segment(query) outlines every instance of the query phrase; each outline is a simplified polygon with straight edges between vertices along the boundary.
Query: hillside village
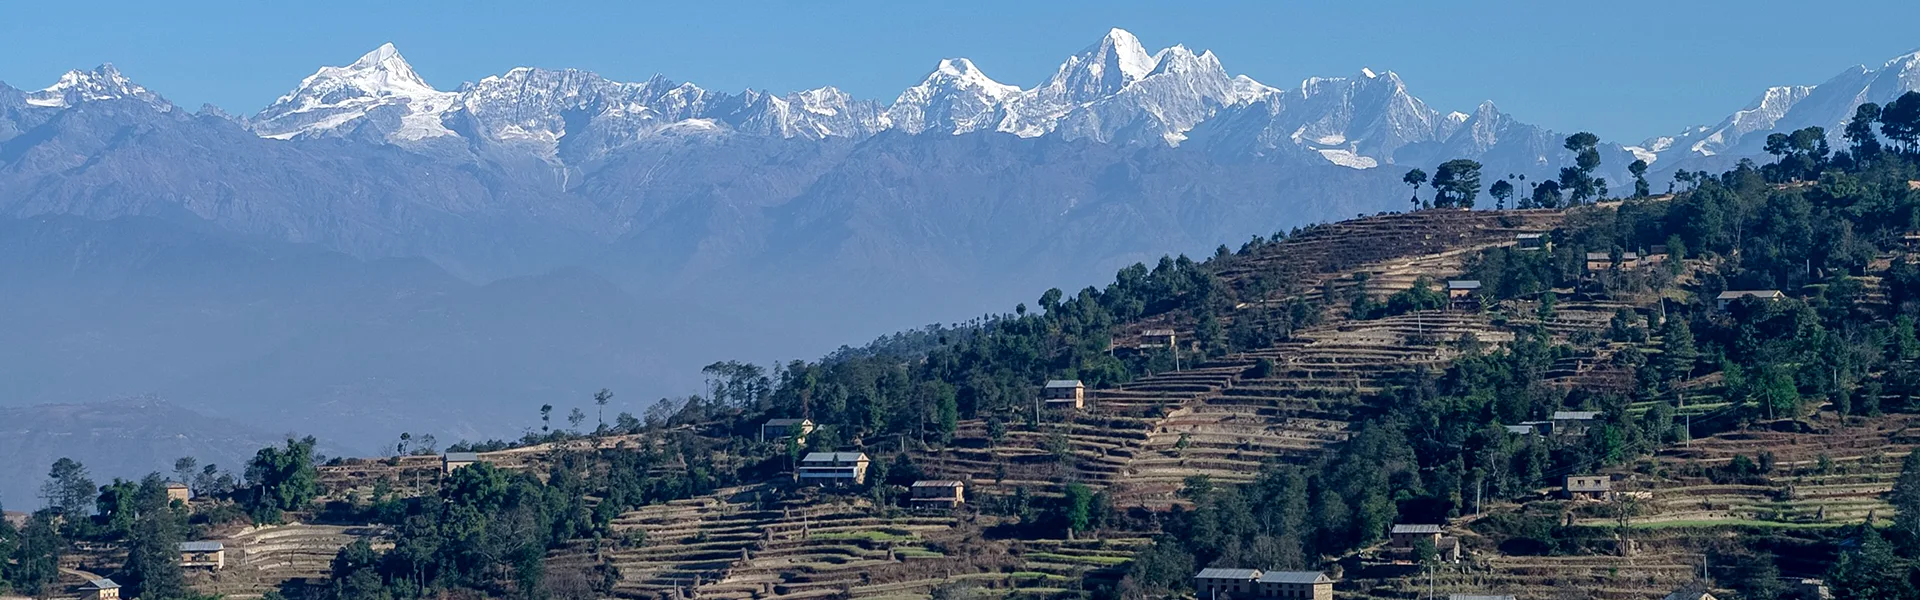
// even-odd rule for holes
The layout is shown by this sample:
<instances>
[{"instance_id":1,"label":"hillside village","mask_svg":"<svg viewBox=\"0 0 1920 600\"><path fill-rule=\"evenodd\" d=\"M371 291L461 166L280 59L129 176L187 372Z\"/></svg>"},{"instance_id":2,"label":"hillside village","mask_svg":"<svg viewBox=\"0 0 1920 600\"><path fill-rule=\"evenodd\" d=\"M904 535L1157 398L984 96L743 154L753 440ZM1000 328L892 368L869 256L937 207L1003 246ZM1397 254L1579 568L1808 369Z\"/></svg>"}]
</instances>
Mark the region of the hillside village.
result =
<instances>
[{"instance_id":1,"label":"hillside village","mask_svg":"<svg viewBox=\"0 0 1920 600\"><path fill-rule=\"evenodd\" d=\"M1055 598L1519 599L1910 598L1913 591L1861 591L1904 563L1888 547L1913 548L1920 467L1913 370L1920 203L1914 156L1874 144L1832 158L1823 150L1718 174L1688 174L1674 193L1613 199L1571 183L1513 209L1483 210L1441 201L1412 212L1362 217L1257 239L1198 263L1182 258L1123 271L1107 290L1049 291L1035 308L775 370L724 362L709 368L715 391L643 420L627 416L589 431L544 426L525 440L397 450L393 457L314 461L311 439L264 450L241 482L118 482L96 500L101 517L68 539L53 533L84 512L8 514L21 539L63 539L55 576L40 575L38 597L119 600L117 573L157 573L142 564L178 565L185 588L200 596L358 600L400 598L856 599ZM154 514L176 514L184 527L146 526Z\"/></svg>"}]
</instances>

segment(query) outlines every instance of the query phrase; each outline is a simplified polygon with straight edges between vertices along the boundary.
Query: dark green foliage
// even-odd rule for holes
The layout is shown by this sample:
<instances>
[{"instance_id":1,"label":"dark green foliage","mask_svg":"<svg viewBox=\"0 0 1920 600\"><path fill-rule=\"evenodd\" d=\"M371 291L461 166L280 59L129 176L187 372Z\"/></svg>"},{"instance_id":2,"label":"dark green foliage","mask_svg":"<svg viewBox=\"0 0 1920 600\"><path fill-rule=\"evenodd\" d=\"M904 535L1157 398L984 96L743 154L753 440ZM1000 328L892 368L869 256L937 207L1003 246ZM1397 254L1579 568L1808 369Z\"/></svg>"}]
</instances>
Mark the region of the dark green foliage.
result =
<instances>
[{"instance_id":1,"label":"dark green foliage","mask_svg":"<svg viewBox=\"0 0 1920 600\"><path fill-rule=\"evenodd\" d=\"M1432 205L1437 208L1472 208L1479 191L1482 164L1466 159L1456 159L1440 164L1433 175L1432 184L1435 196Z\"/></svg>"},{"instance_id":2,"label":"dark green foliage","mask_svg":"<svg viewBox=\"0 0 1920 600\"><path fill-rule=\"evenodd\" d=\"M54 591L53 585L59 576L58 565L67 544L56 528L54 511L49 509L35 512L23 527L17 531L17 538L9 536L7 546L11 546L10 561L0 560L0 580L4 580L15 592L33 596L43 597Z\"/></svg>"},{"instance_id":3,"label":"dark green foliage","mask_svg":"<svg viewBox=\"0 0 1920 600\"><path fill-rule=\"evenodd\" d=\"M87 468L77 461L62 457L51 466L47 480L41 489L41 494L51 508L60 514L72 516L83 516L89 514L88 509L94 498L95 484L88 476Z\"/></svg>"},{"instance_id":4,"label":"dark green foliage","mask_svg":"<svg viewBox=\"0 0 1920 600\"><path fill-rule=\"evenodd\" d=\"M1869 102L1857 107L1854 116L1848 122L1842 135L1851 143L1850 151L1854 160L1865 160L1878 155L1882 148L1874 127L1880 118L1881 109L1879 105Z\"/></svg>"},{"instance_id":5,"label":"dark green foliage","mask_svg":"<svg viewBox=\"0 0 1920 600\"><path fill-rule=\"evenodd\" d=\"M1507 179L1502 179L1497 181L1489 187L1488 192L1496 201L1496 209L1501 210L1506 210L1508 206L1508 199L1512 197L1515 189L1513 185Z\"/></svg>"},{"instance_id":6,"label":"dark green foliage","mask_svg":"<svg viewBox=\"0 0 1920 600\"><path fill-rule=\"evenodd\" d=\"M1423 205L1418 193L1419 187L1427 182L1428 176L1424 170L1417 168L1411 168L1403 177L1403 182L1413 188L1413 195L1411 200L1413 210L1419 210Z\"/></svg>"},{"instance_id":7,"label":"dark green foliage","mask_svg":"<svg viewBox=\"0 0 1920 600\"><path fill-rule=\"evenodd\" d=\"M1898 556L1892 545L1872 526L1860 526L1853 548L1842 553L1825 577L1832 590L1835 600L1912 600L1920 596L1913 583L1918 575L1911 560Z\"/></svg>"},{"instance_id":8,"label":"dark green foliage","mask_svg":"<svg viewBox=\"0 0 1920 600\"><path fill-rule=\"evenodd\" d=\"M1882 134L1894 141L1897 148L1904 152L1910 152L1920 149L1920 92L1909 91L1883 107L1879 116Z\"/></svg>"},{"instance_id":9,"label":"dark green foliage","mask_svg":"<svg viewBox=\"0 0 1920 600\"><path fill-rule=\"evenodd\" d=\"M173 507L167 498L163 480L157 473L146 477L136 486L131 486L129 497L120 498L116 510L131 513L125 538L128 551L126 564L114 580L125 587L122 593L129 597L157 600L173 600L194 597L185 583L180 564L179 543L185 541L187 516L184 511Z\"/></svg>"},{"instance_id":10,"label":"dark green foliage","mask_svg":"<svg viewBox=\"0 0 1920 600\"><path fill-rule=\"evenodd\" d=\"M304 509L319 493L313 451L317 441L310 436L299 440L287 439L284 448L269 447L260 449L248 464L246 476L248 487L240 492L240 499L256 521L269 523L278 522L283 511Z\"/></svg>"},{"instance_id":11,"label":"dark green foliage","mask_svg":"<svg viewBox=\"0 0 1920 600\"><path fill-rule=\"evenodd\" d=\"M1563 146L1576 154L1575 166L1560 169L1557 190L1563 190L1568 193L1571 204L1577 206L1603 195L1603 183L1592 174L1601 165L1601 156L1597 148L1599 140L1593 133L1581 132L1567 137Z\"/></svg>"},{"instance_id":12,"label":"dark green foliage","mask_svg":"<svg viewBox=\"0 0 1920 600\"><path fill-rule=\"evenodd\" d=\"M1889 502L1895 507L1894 527L1910 539L1920 540L1920 447L1909 453L1903 461L1901 472L1889 496Z\"/></svg>"}]
</instances>

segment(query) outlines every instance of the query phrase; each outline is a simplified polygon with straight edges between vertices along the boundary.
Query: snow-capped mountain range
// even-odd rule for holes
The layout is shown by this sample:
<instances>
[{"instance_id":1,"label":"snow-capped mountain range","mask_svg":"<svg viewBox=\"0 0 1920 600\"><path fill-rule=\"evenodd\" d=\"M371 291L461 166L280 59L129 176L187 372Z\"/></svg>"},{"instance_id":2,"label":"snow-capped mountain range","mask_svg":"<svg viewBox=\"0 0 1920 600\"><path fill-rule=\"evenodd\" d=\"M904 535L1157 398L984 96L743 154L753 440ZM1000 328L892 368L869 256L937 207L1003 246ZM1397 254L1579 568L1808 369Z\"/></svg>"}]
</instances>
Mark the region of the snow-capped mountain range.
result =
<instances>
[{"instance_id":1,"label":"snow-capped mountain range","mask_svg":"<svg viewBox=\"0 0 1920 600\"><path fill-rule=\"evenodd\" d=\"M446 148L523 152L556 163L590 162L628 145L672 135L749 135L807 139L862 139L888 131L958 135L984 132L1102 142L1181 144L1198 135L1212 151L1237 155L1290 156L1359 169L1428 160L1430 152L1396 153L1410 146L1439 146L1477 159L1506 142L1532 142L1546 131L1524 125L1485 103L1471 112L1439 112L1409 93L1397 74L1364 69L1355 77L1313 77L1284 90L1227 71L1217 56L1176 45L1150 53L1133 34L1117 28L1063 61L1051 77L1028 89L994 80L966 58L943 58L925 78L888 102L855 98L830 86L778 95L752 89L733 95L659 77L636 83L612 81L590 72L519 67L445 92L428 84L390 43L342 67L323 67L258 113L236 120L261 137L284 140L354 136L413 149ZM1758 155L1765 134L1819 124L1837 139L1854 107L1863 102L1885 102L1920 86L1920 51L1889 60L1879 69L1855 66L1819 85L1775 86L1719 123L1616 148L1651 162ZM91 71L70 71L51 87L22 94L26 108L59 109L90 101L132 98L170 109L165 100L105 64ZM1513 159L1550 169L1562 161L1551 144Z\"/></svg>"},{"instance_id":2,"label":"snow-capped mountain range","mask_svg":"<svg viewBox=\"0 0 1920 600\"><path fill-rule=\"evenodd\" d=\"M1309 78L1295 88L1279 89L1227 71L1217 56L1176 45L1150 53L1131 32L1115 28L1093 44L1066 58L1050 78L1028 89L996 81L965 58L943 59L921 82L904 90L889 103L855 98L830 86L780 95L757 91L728 94L658 77L638 83L612 81L589 72L521 67L443 92L427 83L389 43L344 66L322 68L242 124L259 136L279 140L354 137L420 150L527 153L555 163L577 165L599 159L620 148L668 135L747 135L810 139L863 139L891 130L915 135L999 132L1026 138L1051 137L1107 143L1183 144L1196 129L1206 128L1211 150L1236 154L1289 156L1360 169L1401 162L1394 152L1415 143L1482 149L1500 143L1499 139L1453 140L1457 131L1499 136L1500 130L1473 126L1473 119L1498 116L1498 112L1440 113L1410 94L1397 74L1364 69L1354 78ZM139 97L164 102L106 67L90 73L70 72L58 85L32 94L28 103L51 108L89 99ZM1548 167L1559 160L1548 151L1531 160ZM1214 121L1237 124L1234 128L1203 127Z\"/></svg>"}]
</instances>

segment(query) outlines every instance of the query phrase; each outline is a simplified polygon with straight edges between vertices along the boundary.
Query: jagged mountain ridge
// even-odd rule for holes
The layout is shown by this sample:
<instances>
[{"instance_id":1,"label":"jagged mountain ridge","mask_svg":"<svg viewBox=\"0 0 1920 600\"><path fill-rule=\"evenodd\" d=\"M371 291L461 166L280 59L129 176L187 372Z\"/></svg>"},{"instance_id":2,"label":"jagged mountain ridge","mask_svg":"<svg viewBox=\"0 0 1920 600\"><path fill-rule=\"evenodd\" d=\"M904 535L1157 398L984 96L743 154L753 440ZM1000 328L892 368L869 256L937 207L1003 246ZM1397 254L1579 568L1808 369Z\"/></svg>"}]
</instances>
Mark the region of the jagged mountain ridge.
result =
<instances>
[{"instance_id":1,"label":"jagged mountain ridge","mask_svg":"<svg viewBox=\"0 0 1920 600\"><path fill-rule=\"evenodd\" d=\"M1889 59L1877 69L1856 65L1817 85L1774 86L1764 91L1747 106L1714 125L1693 127L1676 135L1656 137L1640 144L1671 168L1684 162L1709 166L1764 154L1764 140L1770 133L1789 132L1810 126L1824 127L1834 148L1843 147L1842 132L1858 106L1867 102L1885 104L1909 91L1920 90L1920 50Z\"/></svg>"},{"instance_id":2,"label":"jagged mountain ridge","mask_svg":"<svg viewBox=\"0 0 1920 600\"><path fill-rule=\"evenodd\" d=\"M1310 151L1284 154L1358 169L1399 162L1393 150L1411 143L1443 143L1468 115L1437 112L1409 94L1396 74L1365 70L1356 78L1309 78L1296 90L1282 91L1226 70L1217 56L1176 45L1149 53L1130 32L1115 28L1095 43L1066 58L1051 77L1029 89L994 81L966 58L943 59L928 76L887 103L853 98L832 86L780 95L751 90L732 95L657 76L641 83L615 82L586 71L518 68L443 93L426 84L389 43L344 67L324 67L247 122L258 135L280 139L365 135L368 128L386 142L417 148L437 145L445 135L464 139L468 146L508 149L560 164L584 166L621 147L666 134L749 135L812 139L839 137L858 140L889 130L962 134L991 131L1026 137L1054 136L1103 142L1180 144L1197 125L1259 102L1284 130L1237 149L1243 152L1272 153L1282 141ZM1556 162L1549 154L1534 162Z\"/></svg>"}]
</instances>

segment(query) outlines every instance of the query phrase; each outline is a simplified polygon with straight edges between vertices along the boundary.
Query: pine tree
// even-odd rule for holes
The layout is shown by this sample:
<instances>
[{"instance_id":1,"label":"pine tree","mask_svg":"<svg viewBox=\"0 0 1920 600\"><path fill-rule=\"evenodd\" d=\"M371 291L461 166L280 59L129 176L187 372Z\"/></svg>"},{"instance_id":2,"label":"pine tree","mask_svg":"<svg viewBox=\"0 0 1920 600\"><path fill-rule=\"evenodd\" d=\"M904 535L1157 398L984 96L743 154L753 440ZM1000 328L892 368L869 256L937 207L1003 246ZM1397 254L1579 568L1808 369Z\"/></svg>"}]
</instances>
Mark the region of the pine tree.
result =
<instances>
[{"instance_id":1,"label":"pine tree","mask_svg":"<svg viewBox=\"0 0 1920 600\"><path fill-rule=\"evenodd\" d=\"M1418 195L1418 191L1421 186L1427 182L1428 175L1424 170L1417 168L1412 168L1403 177L1403 182L1413 188L1413 195L1411 201L1413 210L1419 210L1422 205L1421 201Z\"/></svg>"},{"instance_id":2,"label":"pine tree","mask_svg":"<svg viewBox=\"0 0 1920 600\"><path fill-rule=\"evenodd\" d=\"M1920 448L1916 448L1905 457L1900 474L1889 496L1889 501L1896 510L1894 521L1896 528L1906 533L1910 539L1920 539Z\"/></svg>"},{"instance_id":3,"label":"pine tree","mask_svg":"<svg viewBox=\"0 0 1920 600\"><path fill-rule=\"evenodd\" d=\"M178 546L184 539L185 516L170 506L166 494L163 480L157 474L146 477L137 489L133 502L137 511L127 542L128 558L118 581L127 587L126 594L146 600L174 600L188 597L181 566Z\"/></svg>"}]
</instances>

